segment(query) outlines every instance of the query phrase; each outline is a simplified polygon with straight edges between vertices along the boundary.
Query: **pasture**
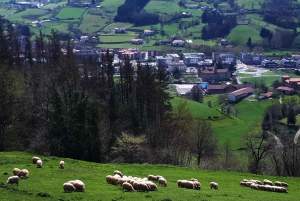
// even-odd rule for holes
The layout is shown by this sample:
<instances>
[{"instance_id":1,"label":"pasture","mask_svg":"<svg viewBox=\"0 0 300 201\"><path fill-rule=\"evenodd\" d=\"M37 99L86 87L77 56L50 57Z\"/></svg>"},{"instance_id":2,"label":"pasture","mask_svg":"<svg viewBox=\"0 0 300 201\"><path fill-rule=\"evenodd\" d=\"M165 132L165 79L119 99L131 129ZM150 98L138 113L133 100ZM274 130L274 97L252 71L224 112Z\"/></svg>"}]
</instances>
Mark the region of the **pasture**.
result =
<instances>
[{"instance_id":1,"label":"pasture","mask_svg":"<svg viewBox=\"0 0 300 201\"><path fill-rule=\"evenodd\" d=\"M75 19L81 19L83 14L86 10L85 8L75 8L67 7L69 8L65 8L61 9L61 11L55 16L58 18L62 20Z\"/></svg>"},{"instance_id":2,"label":"pasture","mask_svg":"<svg viewBox=\"0 0 300 201\"><path fill-rule=\"evenodd\" d=\"M102 28L108 24L109 22L110 24L110 20L97 15L92 15L84 13L82 20L78 28L84 33L89 34L91 34L97 32Z\"/></svg>"},{"instance_id":3,"label":"pasture","mask_svg":"<svg viewBox=\"0 0 300 201\"><path fill-rule=\"evenodd\" d=\"M261 82L265 82L267 86L271 86L272 83L276 80L277 80L281 81L281 77L279 76L263 76L261 77L253 77L245 78L241 78L241 79L242 84L244 82L253 83L255 81Z\"/></svg>"},{"instance_id":4,"label":"pasture","mask_svg":"<svg viewBox=\"0 0 300 201\"><path fill-rule=\"evenodd\" d=\"M61 1L63 2L54 3L50 3L42 7L45 9L50 9L48 8L54 9L60 6L61 7L66 6L67 2L68 1Z\"/></svg>"},{"instance_id":5,"label":"pasture","mask_svg":"<svg viewBox=\"0 0 300 201\"><path fill-rule=\"evenodd\" d=\"M245 200L268 201L280 200L283 201L298 201L300 195L298 185L300 180L297 178L277 177L234 172L220 171L209 171L184 167L179 167L168 165L130 164L105 164L88 162L51 156L39 156L43 161L43 168L38 168L32 162L33 154L22 152L0 152L0 162L0 188L1 200L28 200L35 201L46 200L44 201L69 200L104 200L140 200L144 201L151 200L171 200L175 201L194 200L210 200L219 201L230 200L234 201ZM167 187L158 186L158 191L140 192L123 192L120 186L108 184L105 179L106 175L113 174L114 170L119 170L125 175L129 175L143 178L151 174L164 176L168 182ZM261 181L266 178L273 181L277 180L289 183L288 193L281 193L253 190L247 187L240 186L239 183L243 178L250 179L256 179ZM12 173L12 169L16 167L29 169L29 179L21 179L19 185L7 185L6 180ZM62 187L63 183L75 179L80 179L85 183L86 191L82 192L65 193ZM177 187L177 180L182 179L190 179L197 178L201 183L201 190L196 190ZM219 190L210 189L209 184L212 180L219 184ZM60 169L58 164L61 159L65 161L65 169Z\"/></svg>"},{"instance_id":6,"label":"pasture","mask_svg":"<svg viewBox=\"0 0 300 201\"><path fill-rule=\"evenodd\" d=\"M253 43L257 42L261 40L260 33L256 30L250 26L248 25L237 25L231 32L228 36L227 38L228 40L236 43L237 44L246 45L247 42L249 37L251 37L251 39L252 43Z\"/></svg>"},{"instance_id":7,"label":"pasture","mask_svg":"<svg viewBox=\"0 0 300 201\"><path fill-rule=\"evenodd\" d=\"M53 30L57 31L61 33L67 34L69 31L67 30L68 26L68 23L62 22L56 23L58 22L47 22L46 24L45 22L43 27L31 26L30 29L33 34L38 35L39 35L40 29L44 35L51 35L51 30Z\"/></svg>"},{"instance_id":8,"label":"pasture","mask_svg":"<svg viewBox=\"0 0 300 201\"><path fill-rule=\"evenodd\" d=\"M116 12L119 6L122 6L120 5L124 4L125 0L103 0L100 4L100 6L104 8L104 9L108 9L113 11Z\"/></svg>"},{"instance_id":9,"label":"pasture","mask_svg":"<svg viewBox=\"0 0 300 201\"><path fill-rule=\"evenodd\" d=\"M104 43L113 42L127 42L136 37L138 36L134 34L126 33L128 34L123 34L107 35L100 35L99 37L100 41Z\"/></svg>"},{"instance_id":10,"label":"pasture","mask_svg":"<svg viewBox=\"0 0 300 201\"><path fill-rule=\"evenodd\" d=\"M256 9L256 10L261 8L260 4L264 3L264 0L249 0L251 1L247 0L237 0L237 2L238 6L243 7L245 9L250 9L248 10Z\"/></svg>"},{"instance_id":11,"label":"pasture","mask_svg":"<svg viewBox=\"0 0 300 201\"><path fill-rule=\"evenodd\" d=\"M33 21L40 20L44 18L46 19L50 17L51 15L51 13L47 11L40 9L25 9L27 10L17 13L16 13L7 17L7 19L13 22L17 23L30 23Z\"/></svg>"}]
</instances>

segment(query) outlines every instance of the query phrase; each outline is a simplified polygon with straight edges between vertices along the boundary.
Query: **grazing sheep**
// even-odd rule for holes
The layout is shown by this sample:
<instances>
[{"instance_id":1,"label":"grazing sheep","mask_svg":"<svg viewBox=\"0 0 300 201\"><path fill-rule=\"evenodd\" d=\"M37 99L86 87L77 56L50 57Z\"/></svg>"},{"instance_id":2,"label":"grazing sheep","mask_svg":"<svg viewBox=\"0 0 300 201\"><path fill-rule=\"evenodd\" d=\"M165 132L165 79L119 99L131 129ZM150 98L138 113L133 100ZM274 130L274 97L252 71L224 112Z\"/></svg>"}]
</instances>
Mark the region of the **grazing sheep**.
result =
<instances>
[{"instance_id":1,"label":"grazing sheep","mask_svg":"<svg viewBox=\"0 0 300 201\"><path fill-rule=\"evenodd\" d=\"M73 184L73 185L76 189L76 191L79 191L84 192L85 190L85 184L80 180L72 180L67 183L69 183Z\"/></svg>"},{"instance_id":2,"label":"grazing sheep","mask_svg":"<svg viewBox=\"0 0 300 201\"><path fill-rule=\"evenodd\" d=\"M242 186L246 186L247 188L247 182L243 181L241 181L240 184Z\"/></svg>"},{"instance_id":3,"label":"grazing sheep","mask_svg":"<svg viewBox=\"0 0 300 201\"><path fill-rule=\"evenodd\" d=\"M71 192L76 191L76 189L72 183L66 182L68 183L64 183L63 186L63 188L65 192Z\"/></svg>"},{"instance_id":4,"label":"grazing sheep","mask_svg":"<svg viewBox=\"0 0 300 201\"><path fill-rule=\"evenodd\" d=\"M150 181L146 181L145 183L148 187L150 191L154 191L158 190L158 189L157 185Z\"/></svg>"},{"instance_id":5,"label":"grazing sheep","mask_svg":"<svg viewBox=\"0 0 300 201\"><path fill-rule=\"evenodd\" d=\"M199 181L197 179L193 178L192 177L190 181Z\"/></svg>"},{"instance_id":6,"label":"grazing sheep","mask_svg":"<svg viewBox=\"0 0 300 201\"><path fill-rule=\"evenodd\" d=\"M188 181L185 183L185 187L189 189L195 189L195 186L193 181Z\"/></svg>"},{"instance_id":7,"label":"grazing sheep","mask_svg":"<svg viewBox=\"0 0 300 201\"><path fill-rule=\"evenodd\" d=\"M111 183L111 178L112 176L111 175L107 175L106 178L107 183Z\"/></svg>"},{"instance_id":8,"label":"grazing sheep","mask_svg":"<svg viewBox=\"0 0 300 201\"><path fill-rule=\"evenodd\" d=\"M212 190L213 187L215 190L218 190L218 184L215 182L210 182L210 186Z\"/></svg>"},{"instance_id":9,"label":"grazing sheep","mask_svg":"<svg viewBox=\"0 0 300 201\"><path fill-rule=\"evenodd\" d=\"M120 177L123 177L123 175L121 171L117 170L115 170L114 173L114 175L120 175Z\"/></svg>"},{"instance_id":10,"label":"grazing sheep","mask_svg":"<svg viewBox=\"0 0 300 201\"><path fill-rule=\"evenodd\" d=\"M43 165L42 160L38 160L36 163L38 168L42 168Z\"/></svg>"},{"instance_id":11,"label":"grazing sheep","mask_svg":"<svg viewBox=\"0 0 300 201\"><path fill-rule=\"evenodd\" d=\"M129 183L128 182L124 182L122 185L123 192L124 190L127 191L134 191L134 190L133 186Z\"/></svg>"},{"instance_id":12,"label":"grazing sheep","mask_svg":"<svg viewBox=\"0 0 300 201\"><path fill-rule=\"evenodd\" d=\"M251 187L249 186L255 182L248 181L247 183L246 181L246 186L249 187Z\"/></svg>"},{"instance_id":13,"label":"grazing sheep","mask_svg":"<svg viewBox=\"0 0 300 201\"><path fill-rule=\"evenodd\" d=\"M160 175L156 175L156 181L159 181L160 178L164 178L164 177Z\"/></svg>"},{"instance_id":14,"label":"grazing sheep","mask_svg":"<svg viewBox=\"0 0 300 201\"><path fill-rule=\"evenodd\" d=\"M14 168L13 171L13 175L17 176L17 174L18 176L21 170L18 168Z\"/></svg>"},{"instance_id":15,"label":"grazing sheep","mask_svg":"<svg viewBox=\"0 0 300 201\"><path fill-rule=\"evenodd\" d=\"M241 180L244 182L248 182L250 180L245 179Z\"/></svg>"},{"instance_id":16,"label":"grazing sheep","mask_svg":"<svg viewBox=\"0 0 300 201\"><path fill-rule=\"evenodd\" d=\"M148 192L149 190L149 189L148 185L144 183L138 182L137 185L137 190L140 191L144 191Z\"/></svg>"},{"instance_id":17,"label":"grazing sheep","mask_svg":"<svg viewBox=\"0 0 300 201\"><path fill-rule=\"evenodd\" d=\"M200 190L201 188L201 183L198 181L194 181L193 180L194 184L196 190Z\"/></svg>"},{"instance_id":18,"label":"grazing sheep","mask_svg":"<svg viewBox=\"0 0 300 201\"><path fill-rule=\"evenodd\" d=\"M157 181L157 180L156 176L152 175L148 175L148 180L151 181Z\"/></svg>"},{"instance_id":19,"label":"grazing sheep","mask_svg":"<svg viewBox=\"0 0 300 201\"><path fill-rule=\"evenodd\" d=\"M177 183L178 183L178 187L185 188L186 186L186 182L188 182L188 180L178 180Z\"/></svg>"},{"instance_id":20,"label":"grazing sheep","mask_svg":"<svg viewBox=\"0 0 300 201\"><path fill-rule=\"evenodd\" d=\"M60 161L60 163L59 164L61 169L64 169L65 165L65 162L64 161Z\"/></svg>"},{"instance_id":21,"label":"grazing sheep","mask_svg":"<svg viewBox=\"0 0 300 201\"><path fill-rule=\"evenodd\" d=\"M18 186L19 182L19 179L21 179L17 176L10 176L7 181L8 184L17 184Z\"/></svg>"},{"instance_id":22,"label":"grazing sheep","mask_svg":"<svg viewBox=\"0 0 300 201\"><path fill-rule=\"evenodd\" d=\"M123 185L122 184L127 181L127 179L123 177L124 178L118 178L117 184Z\"/></svg>"},{"instance_id":23,"label":"grazing sheep","mask_svg":"<svg viewBox=\"0 0 300 201\"><path fill-rule=\"evenodd\" d=\"M36 164L38 160L42 160L38 157L34 156L32 159L33 164Z\"/></svg>"},{"instance_id":24,"label":"grazing sheep","mask_svg":"<svg viewBox=\"0 0 300 201\"><path fill-rule=\"evenodd\" d=\"M288 184L285 182L281 182L282 186L287 187L288 187Z\"/></svg>"},{"instance_id":25,"label":"grazing sheep","mask_svg":"<svg viewBox=\"0 0 300 201\"><path fill-rule=\"evenodd\" d=\"M166 187L167 185L167 180L165 178L161 177L158 179L158 183L163 186Z\"/></svg>"},{"instance_id":26,"label":"grazing sheep","mask_svg":"<svg viewBox=\"0 0 300 201\"><path fill-rule=\"evenodd\" d=\"M19 174L20 179L21 178L25 178L26 180L29 176L29 171L26 169L22 169Z\"/></svg>"},{"instance_id":27,"label":"grazing sheep","mask_svg":"<svg viewBox=\"0 0 300 201\"><path fill-rule=\"evenodd\" d=\"M250 186L251 189L254 189L259 190L259 189L258 185L260 184L252 183Z\"/></svg>"},{"instance_id":28,"label":"grazing sheep","mask_svg":"<svg viewBox=\"0 0 300 201\"><path fill-rule=\"evenodd\" d=\"M264 183L263 181L264 185L268 185L273 186L273 182L269 180L265 179L264 178Z\"/></svg>"},{"instance_id":29,"label":"grazing sheep","mask_svg":"<svg viewBox=\"0 0 300 201\"><path fill-rule=\"evenodd\" d=\"M110 177L110 181L112 181L110 183L114 185L117 185L118 183L118 179L121 177L118 175L120 177L114 176Z\"/></svg>"}]
</instances>

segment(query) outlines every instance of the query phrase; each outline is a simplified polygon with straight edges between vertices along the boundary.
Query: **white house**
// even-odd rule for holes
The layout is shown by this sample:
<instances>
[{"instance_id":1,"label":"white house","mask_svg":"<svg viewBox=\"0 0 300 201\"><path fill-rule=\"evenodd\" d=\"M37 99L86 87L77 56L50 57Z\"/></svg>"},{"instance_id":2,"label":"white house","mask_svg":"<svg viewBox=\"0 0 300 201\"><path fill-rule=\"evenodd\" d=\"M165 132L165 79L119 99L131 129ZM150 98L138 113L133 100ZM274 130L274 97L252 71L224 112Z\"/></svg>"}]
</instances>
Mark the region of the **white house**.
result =
<instances>
[{"instance_id":1,"label":"white house","mask_svg":"<svg viewBox=\"0 0 300 201\"><path fill-rule=\"evenodd\" d=\"M181 40L173 40L172 42L172 46L184 46L185 45L185 41Z\"/></svg>"},{"instance_id":2,"label":"white house","mask_svg":"<svg viewBox=\"0 0 300 201\"><path fill-rule=\"evenodd\" d=\"M230 102L235 102L254 93L254 89L251 87L245 87L247 88L242 88L227 94L228 100Z\"/></svg>"},{"instance_id":3,"label":"white house","mask_svg":"<svg viewBox=\"0 0 300 201\"><path fill-rule=\"evenodd\" d=\"M186 66L184 63L184 62L181 61L176 63L174 62L172 62L168 64L168 70L171 72L175 71L177 69L181 72L186 72L187 67Z\"/></svg>"},{"instance_id":4,"label":"white house","mask_svg":"<svg viewBox=\"0 0 300 201\"><path fill-rule=\"evenodd\" d=\"M145 35L143 36L150 36L155 35L155 32L151 30L144 30L143 34Z\"/></svg>"},{"instance_id":5,"label":"white house","mask_svg":"<svg viewBox=\"0 0 300 201\"><path fill-rule=\"evenodd\" d=\"M88 36L84 35L86 36L81 36L80 38L80 42L87 42L89 40L89 36Z\"/></svg>"}]
</instances>

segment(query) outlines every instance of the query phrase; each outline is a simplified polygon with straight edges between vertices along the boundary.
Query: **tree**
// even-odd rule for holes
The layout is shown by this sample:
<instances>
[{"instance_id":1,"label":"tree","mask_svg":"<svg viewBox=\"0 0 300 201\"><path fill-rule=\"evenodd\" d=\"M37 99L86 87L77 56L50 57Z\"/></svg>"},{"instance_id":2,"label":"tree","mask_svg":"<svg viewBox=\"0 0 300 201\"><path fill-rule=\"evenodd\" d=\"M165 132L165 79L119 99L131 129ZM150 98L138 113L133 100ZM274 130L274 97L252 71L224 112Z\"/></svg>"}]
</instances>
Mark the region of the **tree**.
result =
<instances>
[{"instance_id":1,"label":"tree","mask_svg":"<svg viewBox=\"0 0 300 201\"><path fill-rule=\"evenodd\" d=\"M191 90L192 91L188 93L187 96L188 96L194 101L202 103L203 101L204 96L203 95L202 91L198 85L194 85Z\"/></svg>"},{"instance_id":2,"label":"tree","mask_svg":"<svg viewBox=\"0 0 300 201\"><path fill-rule=\"evenodd\" d=\"M211 123L203 119L198 119L194 126L190 140L191 148L192 151L195 155L197 159L197 165L200 169L201 160L205 157L210 156L214 156L216 152L217 148L217 140L214 135L212 130L212 126Z\"/></svg>"},{"instance_id":3,"label":"tree","mask_svg":"<svg viewBox=\"0 0 300 201\"><path fill-rule=\"evenodd\" d=\"M247 46L251 49L249 50L252 50L252 41L251 37L249 37L247 43L246 42Z\"/></svg>"},{"instance_id":4,"label":"tree","mask_svg":"<svg viewBox=\"0 0 300 201\"><path fill-rule=\"evenodd\" d=\"M260 127L255 124L252 126L252 130L247 133L244 134L242 139L243 139L244 144L246 147L249 154L250 162L249 169L250 173L261 174L261 169L262 169L261 165L261 161L267 156L271 147L267 140L267 136L266 132L262 131Z\"/></svg>"},{"instance_id":5,"label":"tree","mask_svg":"<svg viewBox=\"0 0 300 201\"><path fill-rule=\"evenodd\" d=\"M295 125L297 120L296 117L296 113L295 113L293 108L290 108L289 111L287 119L287 124L290 125Z\"/></svg>"}]
</instances>

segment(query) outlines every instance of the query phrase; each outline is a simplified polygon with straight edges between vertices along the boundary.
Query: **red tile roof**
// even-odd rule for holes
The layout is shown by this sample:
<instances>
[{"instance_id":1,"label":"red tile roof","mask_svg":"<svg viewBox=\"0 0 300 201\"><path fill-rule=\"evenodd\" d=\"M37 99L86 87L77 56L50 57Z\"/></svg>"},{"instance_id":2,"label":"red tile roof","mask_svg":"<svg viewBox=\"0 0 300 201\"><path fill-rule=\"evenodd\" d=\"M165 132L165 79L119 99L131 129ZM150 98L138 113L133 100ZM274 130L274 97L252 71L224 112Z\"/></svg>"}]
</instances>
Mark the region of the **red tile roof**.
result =
<instances>
[{"instance_id":1,"label":"red tile roof","mask_svg":"<svg viewBox=\"0 0 300 201\"><path fill-rule=\"evenodd\" d=\"M253 88L251 87L245 87L247 88L242 88L238 90L234 91L228 94L231 94L235 96L236 96L248 93L253 93Z\"/></svg>"},{"instance_id":2,"label":"red tile roof","mask_svg":"<svg viewBox=\"0 0 300 201\"><path fill-rule=\"evenodd\" d=\"M277 90L289 91L293 91L295 89L292 88L280 86L280 87L277 88Z\"/></svg>"}]
</instances>

